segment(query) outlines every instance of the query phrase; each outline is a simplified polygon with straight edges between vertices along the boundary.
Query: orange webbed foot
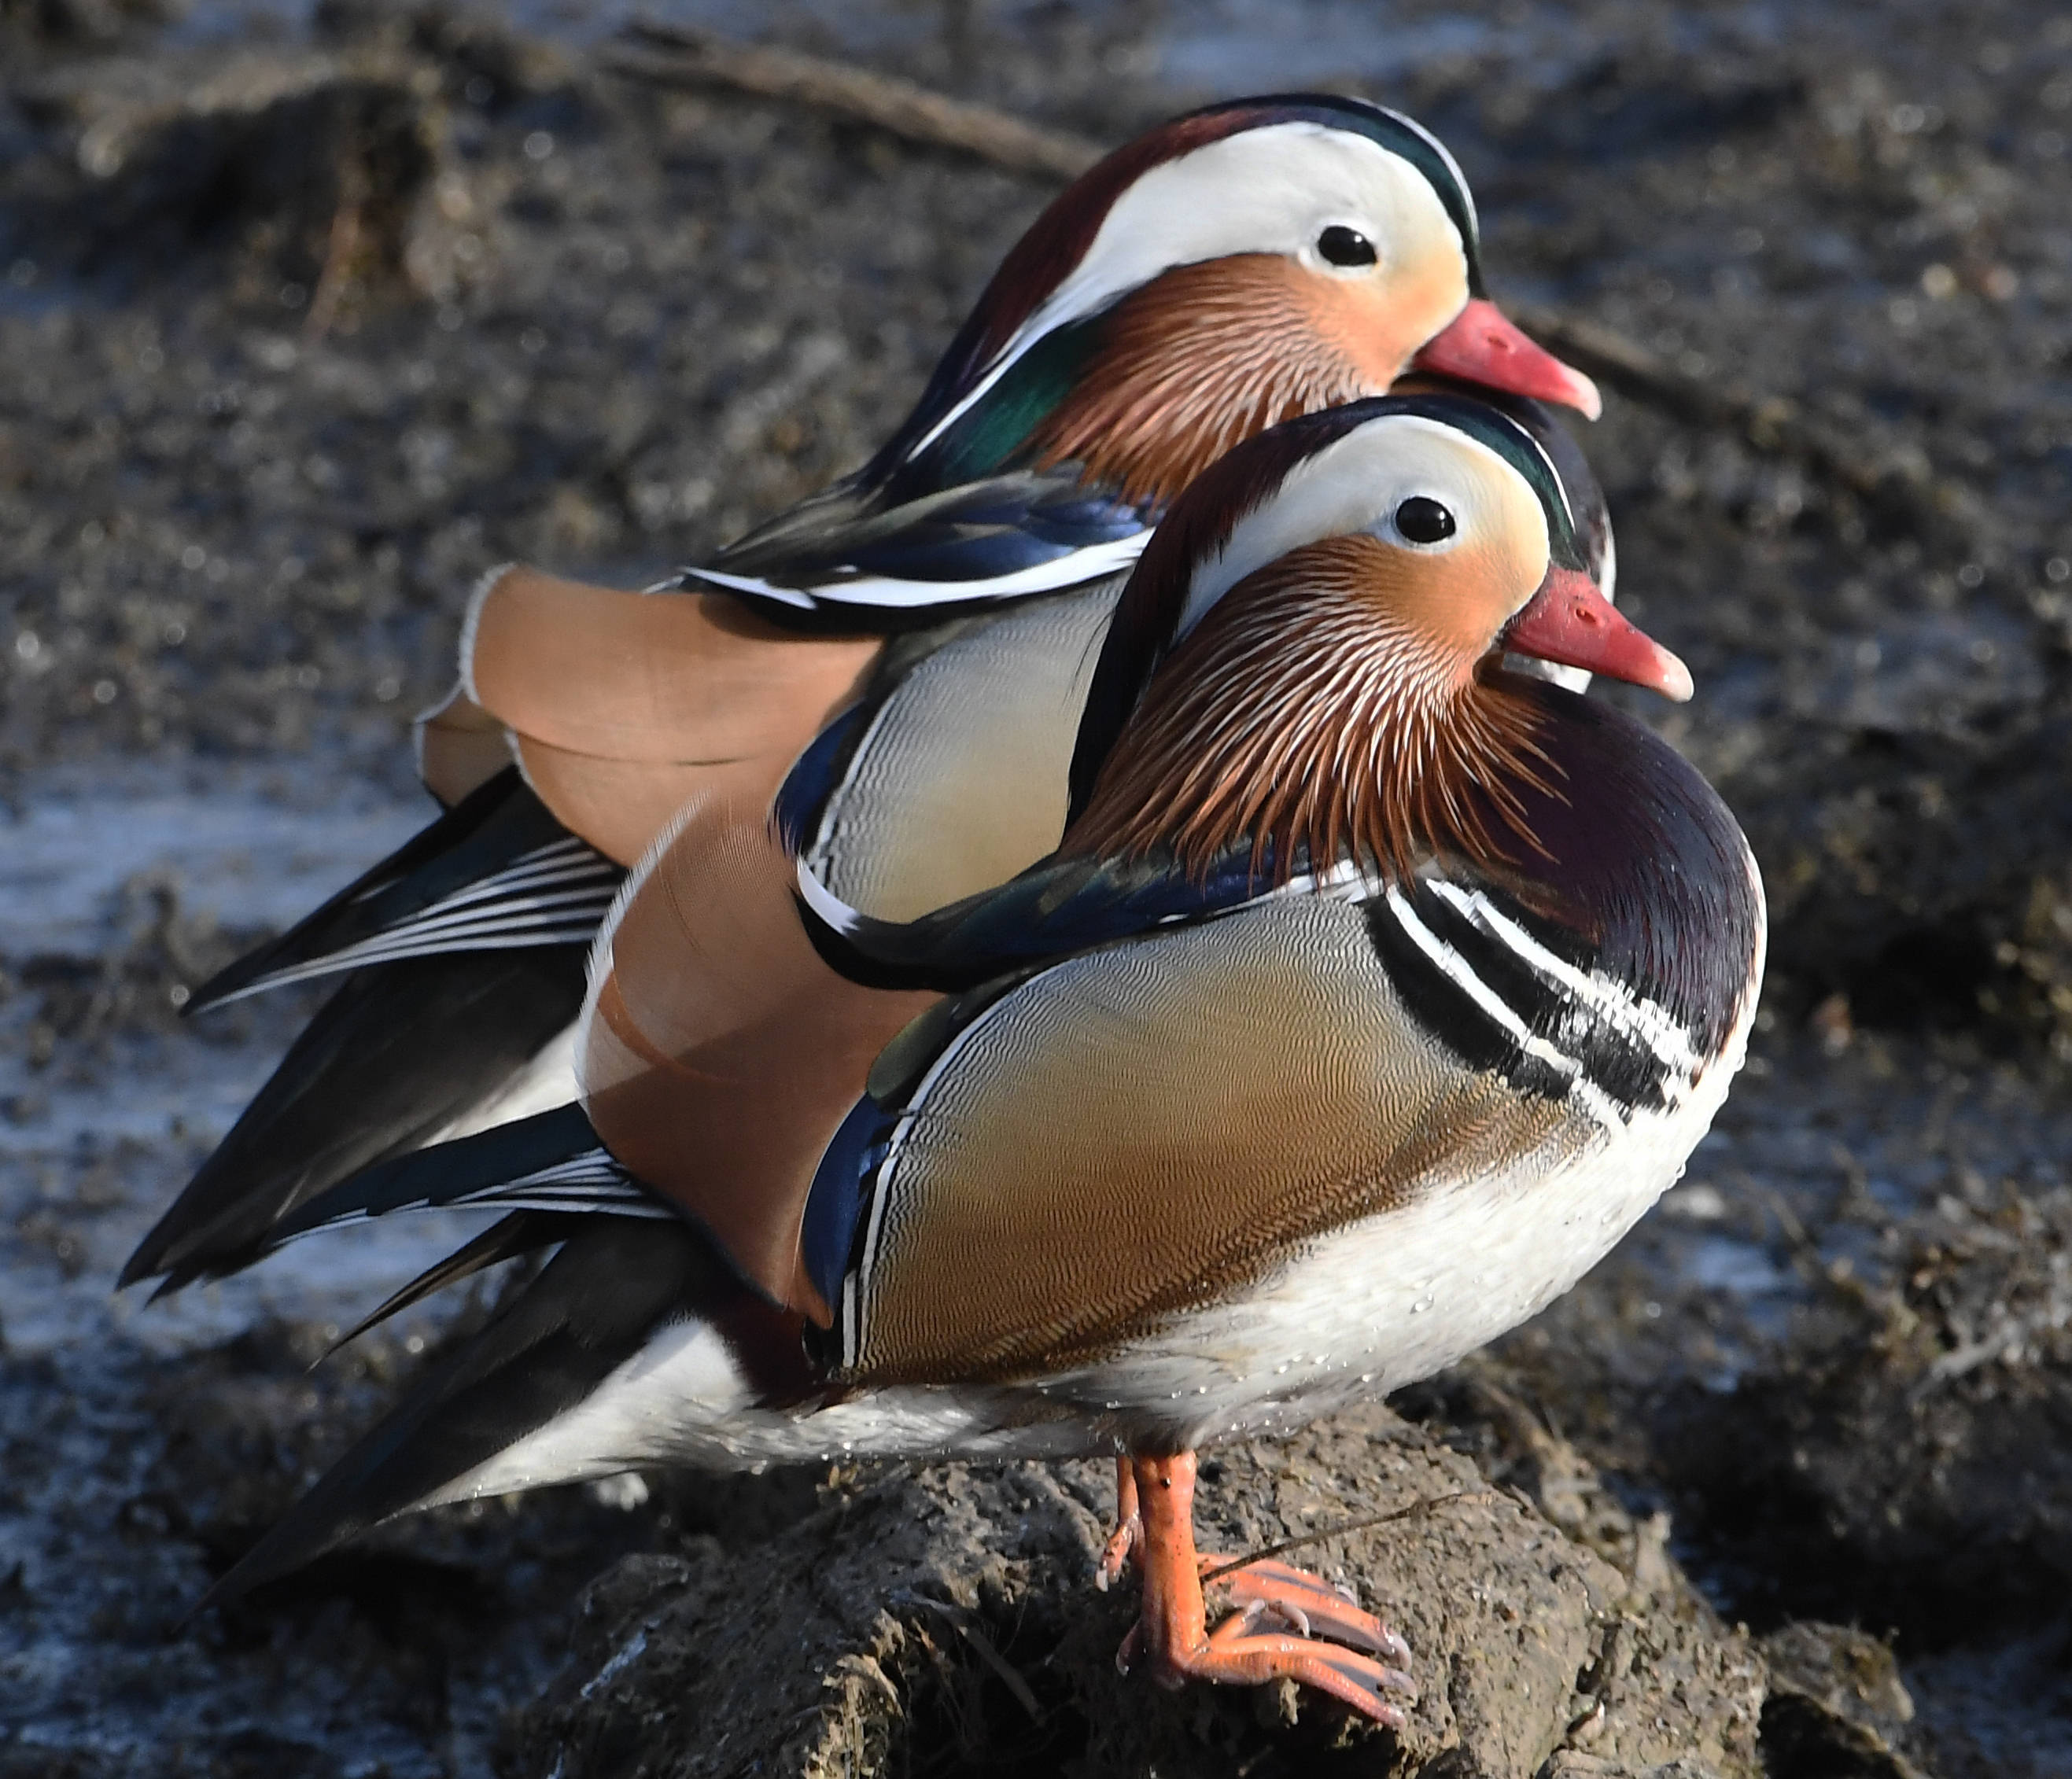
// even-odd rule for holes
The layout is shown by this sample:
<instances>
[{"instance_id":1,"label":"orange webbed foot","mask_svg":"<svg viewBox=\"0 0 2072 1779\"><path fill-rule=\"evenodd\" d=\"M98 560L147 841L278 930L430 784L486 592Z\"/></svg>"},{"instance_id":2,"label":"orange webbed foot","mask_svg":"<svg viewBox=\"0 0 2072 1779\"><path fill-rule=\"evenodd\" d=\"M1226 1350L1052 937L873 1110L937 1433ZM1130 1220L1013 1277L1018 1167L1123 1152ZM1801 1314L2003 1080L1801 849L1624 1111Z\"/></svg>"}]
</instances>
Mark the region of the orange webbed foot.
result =
<instances>
[{"instance_id":1,"label":"orange webbed foot","mask_svg":"<svg viewBox=\"0 0 2072 1779\"><path fill-rule=\"evenodd\" d=\"M1399 1700L1415 1699L1417 1689L1407 1671L1409 1649L1396 1633L1316 1575L1269 1559L1235 1564L1201 1557L1194 1548L1190 1518L1195 1460L1185 1452L1172 1458L1134 1459L1129 1485L1123 1489L1118 1528L1103 1554L1102 1573L1117 1576L1134 1555L1144 1571L1145 1592L1141 1617L1118 1653L1118 1666L1126 1673L1142 1662L1162 1685L1176 1687L1190 1678L1226 1684L1259 1685L1284 1678L1326 1693L1375 1721L1400 1729L1406 1721ZM1210 1632L1202 1588L1203 1576L1232 1593L1238 1608Z\"/></svg>"},{"instance_id":2,"label":"orange webbed foot","mask_svg":"<svg viewBox=\"0 0 2072 1779\"><path fill-rule=\"evenodd\" d=\"M1238 1608L1276 1620L1288 1629L1303 1637L1322 1637L1386 1659L1406 1670L1412 1657L1404 1640L1380 1619L1361 1609L1355 1600L1317 1575L1269 1559L1231 1567L1228 1559L1203 1557L1198 1559L1204 1584L1228 1588Z\"/></svg>"}]
</instances>

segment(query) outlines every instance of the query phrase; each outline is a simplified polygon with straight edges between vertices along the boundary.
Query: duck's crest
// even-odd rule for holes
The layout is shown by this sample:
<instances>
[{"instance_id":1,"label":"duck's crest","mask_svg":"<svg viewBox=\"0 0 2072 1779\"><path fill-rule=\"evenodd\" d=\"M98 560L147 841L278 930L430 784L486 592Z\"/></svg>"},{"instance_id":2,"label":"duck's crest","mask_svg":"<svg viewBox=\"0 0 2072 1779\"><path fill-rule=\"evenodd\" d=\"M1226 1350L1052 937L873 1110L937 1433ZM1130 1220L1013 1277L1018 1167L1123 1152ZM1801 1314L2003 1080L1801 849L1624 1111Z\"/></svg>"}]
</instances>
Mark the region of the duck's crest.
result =
<instances>
[{"instance_id":1,"label":"duck's crest","mask_svg":"<svg viewBox=\"0 0 2072 1779\"><path fill-rule=\"evenodd\" d=\"M1062 395L1091 342L1067 350L1058 339L1113 300L1112 295L1084 313L1060 313L1038 334L1029 325L1085 258L1113 206L1146 172L1209 145L1258 127L1303 123L1362 134L1416 167L1427 179L1460 235L1471 296L1486 295L1480 259L1478 222L1471 194L1457 163L1440 141L1412 119L1371 102L1338 95L1293 92L1227 101L1187 113L1128 142L1103 158L1053 200L1006 257L936 367L918 405L856 479L865 487L915 480L920 458L933 453L941 433L990 379L1047 340L1060 359L1052 375L1039 380Z\"/></svg>"}]
</instances>

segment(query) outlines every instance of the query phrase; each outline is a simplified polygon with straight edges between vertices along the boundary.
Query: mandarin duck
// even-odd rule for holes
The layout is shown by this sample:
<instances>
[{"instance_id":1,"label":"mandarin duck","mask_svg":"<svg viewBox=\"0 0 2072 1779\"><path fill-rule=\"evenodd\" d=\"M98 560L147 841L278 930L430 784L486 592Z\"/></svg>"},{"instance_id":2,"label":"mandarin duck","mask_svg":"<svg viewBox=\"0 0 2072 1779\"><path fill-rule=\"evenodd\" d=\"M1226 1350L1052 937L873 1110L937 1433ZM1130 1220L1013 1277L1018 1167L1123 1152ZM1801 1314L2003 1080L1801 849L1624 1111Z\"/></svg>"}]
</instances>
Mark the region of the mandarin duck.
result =
<instances>
[{"instance_id":1,"label":"mandarin duck","mask_svg":"<svg viewBox=\"0 0 2072 1779\"><path fill-rule=\"evenodd\" d=\"M1427 131L1397 113L1347 98L1300 96L1245 100L1183 116L1112 154L1053 202L1005 260L908 418L868 466L648 597L578 585L518 567L492 573L469 606L457 691L419 725L421 774L447 813L279 940L236 963L188 1000L190 1013L275 984L352 970L232 1131L127 1263L122 1283L162 1274L165 1290L249 1263L276 1220L364 1165L570 1099L573 1023L583 997L582 957L624 875L684 813L722 803L760 816L787 768L832 713L864 699L887 716L874 750L875 817L930 836L903 856L884 834L872 844L884 881L849 889L876 913L909 916L1004 881L1057 843L1076 708L1116 595L1158 512L1226 446L1285 417L1386 389L1406 365L1597 412L1596 390L1511 326L1485 294L1474 202L1452 157ZM952 761L926 740L944 700L993 711ZM994 774L1001 794L974 807L962 793L970 775Z\"/></svg>"},{"instance_id":2,"label":"mandarin duck","mask_svg":"<svg viewBox=\"0 0 2072 1779\"><path fill-rule=\"evenodd\" d=\"M434 1362L402 1401L218 1585L237 1593L408 1510L666 1463L726 1469L842 1454L1034 1458L1118 1453L1123 1493L1100 1576L1140 1571L1143 1604L1121 1658L1168 1682L1294 1680L1399 1724L1410 1654L1380 1621L1300 1569L1202 1558L1190 1528L1198 1448L1276 1432L1430 1374L1534 1313L1600 1259L1677 1176L1741 1063L1762 968L1766 914L1753 857L1721 800L1672 747L1618 710L1505 665L1531 658L1688 696L1684 666L1616 613L1588 575L1572 502L1551 455L1510 416L1457 396L1373 398L1286 423L1239 446L1181 495L1135 568L1105 636L1070 752L1068 823L1054 850L1003 883L910 919L870 914L834 892L804 845L842 750L823 735L786 778L775 825L737 827L710 906L679 900L664 853L644 865L599 942L577 1050L582 1102L382 1164L300 1208L273 1239L427 1205L501 1206L558 1251L479 1334ZM1211 1630L1202 1589L1208 1571L1236 1609ZM471 1267L467 1251L395 1301Z\"/></svg>"}]
</instances>

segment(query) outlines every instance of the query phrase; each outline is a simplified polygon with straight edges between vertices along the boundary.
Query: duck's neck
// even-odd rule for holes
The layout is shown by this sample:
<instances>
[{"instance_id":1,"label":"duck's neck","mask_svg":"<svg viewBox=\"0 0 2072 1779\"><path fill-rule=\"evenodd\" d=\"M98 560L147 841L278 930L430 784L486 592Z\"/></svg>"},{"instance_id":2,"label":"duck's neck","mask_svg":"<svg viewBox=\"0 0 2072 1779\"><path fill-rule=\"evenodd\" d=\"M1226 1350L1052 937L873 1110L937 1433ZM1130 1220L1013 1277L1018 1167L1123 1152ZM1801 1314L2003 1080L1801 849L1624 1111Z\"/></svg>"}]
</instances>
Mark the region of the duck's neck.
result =
<instances>
[{"instance_id":1,"label":"duck's neck","mask_svg":"<svg viewBox=\"0 0 2072 1779\"><path fill-rule=\"evenodd\" d=\"M1066 850L1122 857L1170 849L1194 873L1248 840L1256 867L1285 879L1304 857L1320 865L1347 857L1382 875L1404 879L1426 858L1453 858L1504 873L1527 866L1540 849L1523 814L1527 795L1546 795L1558 776L1539 743L1545 713L1534 701L1497 680L1486 681L1434 641L1379 614L1363 581L1364 553L1359 540L1330 539L1293 553L1230 589L1160 668L1103 766L1085 808L1065 838Z\"/></svg>"}]
</instances>

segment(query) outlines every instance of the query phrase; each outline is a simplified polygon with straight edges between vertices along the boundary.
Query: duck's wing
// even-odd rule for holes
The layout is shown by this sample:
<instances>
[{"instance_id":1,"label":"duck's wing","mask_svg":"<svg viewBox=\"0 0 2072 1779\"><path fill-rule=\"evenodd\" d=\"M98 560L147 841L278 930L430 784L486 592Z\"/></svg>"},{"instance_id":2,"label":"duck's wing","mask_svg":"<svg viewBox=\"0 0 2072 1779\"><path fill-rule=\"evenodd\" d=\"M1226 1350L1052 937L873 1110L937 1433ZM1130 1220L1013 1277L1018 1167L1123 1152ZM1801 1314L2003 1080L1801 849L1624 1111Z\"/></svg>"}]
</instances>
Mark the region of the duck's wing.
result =
<instances>
[{"instance_id":1,"label":"duck's wing","mask_svg":"<svg viewBox=\"0 0 2072 1779\"><path fill-rule=\"evenodd\" d=\"M271 1235L275 1246L315 1233L403 1211L436 1209L574 1212L667 1219L675 1215L667 1205L645 1190L602 1144L580 1105L569 1104L370 1166L282 1218Z\"/></svg>"},{"instance_id":2,"label":"duck's wing","mask_svg":"<svg viewBox=\"0 0 2072 1779\"><path fill-rule=\"evenodd\" d=\"M175 1285L251 1263L273 1220L367 1166L452 1132L573 1095L575 1086L559 1051L582 998L582 955L623 881L621 868L563 828L533 787L508 764L415 840L274 944L242 961L204 992L214 999L370 962L311 1026L130 1263L125 1280L166 1271ZM923 910L1005 878L1054 846L1063 822L1071 733L1116 585L1112 581L893 641L861 697L799 764L784 803L787 820L830 880L873 909L898 914ZM709 766L606 759L530 735L520 742L530 772L594 799L616 773L653 800L639 824L682 821L643 894L662 898L674 939L652 972L677 971L689 997L710 963L698 931L725 930L742 860L719 836L736 832L751 853L765 848L766 813L782 764L778 750ZM773 956L799 943L785 865L768 877L769 907L787 928ZM521 581L513 592L571 610L580 599ZM808 1016L787 1005L770 1028L779 1037ZM499 669L485 659L491 696L510 692ZM609 802L623 814L641 804L639 795ZM695 782L684 810L668 801ZM855 1084L836 1094L837 1121ZM485 601L484 620L509 609Z\"/></svg>"},{"instance_id":3,"label":"duck's wing","mask_svg":"<svg viewBox=\"0 0 2072 1779\"><path fill-rule=\"evenodd\" d=\"M832 642L779 632L726 598L652 597L586 585L514 566L488 576L472 601L462 644L460 686L426 721L421 737L426 774L458 798L438 819L280 939L240 959L199 991L196 1009L273 985L368 963L444 952L590 942L629 864L687 800L722 787L768 797L792 758L849 694L877 648L874 639ZM477 783L485 723L495 725L501 766Z\"/></svg>"},{"instance_id":4,"label":"duck's wing","mask_svg":"<svg viewBox=\"0 0 2072 1779\"><path fill-rule=\"evenodd\" d=\"M1537 1177L1585 1148L1623 1143L1630 1128L1675 1120L1729 1039L1703 1007L1678 1012L1590 928L1527 906L1503 885L1433 866L1406 885L1343 869L1261 889L1246 857L1230 856L1202 877L1147 862L1053 859L993 894L903 926L857 917L802 876L803 914L824 953L848 974L957 992L889 1045L816 1174L804 1218L805 1268L839 1314L845 1363L859 1380L1032 1377L1067 1369L1190 1312L1228 1299L1330 1231L1474 1177Z\"/></svg>"},{"instance_id":5,"label":"duck's wing","mask_svg":"<svg viewBox=\"0 0 2072 1779\"><path fill-rule=\"evenodd\" d=\"M813 509L722 558L738 566L684 581L691 598L619 592L511 565L487 576L470 603L455 691L420 725L421 770L450 806L438 820L281 938L235 963L196 993L194 1010L279 984L401 956L588 941L630 865L685 804L703 794L768 798L798 753L857 692L880 648L882 612L907 608L939 623L948 609L1078 586L1126 568L1145 533L1141 514L1079 490L1068 478L1026 474L956 489L884 512L832 522ZM840 637L800 634L795 613L819 598L850 632ZM1037 663L1059 638L1003 639L997 651ZM896 582L934 591L901 605L886 592ZM931 651L909 650L909 671Z\"/></svg>"},{"instance_id":6,"label":"duck's wing","mask_svg":"<svg viewBox=\"0 0 2072 1779\"><path fill-rule=\"evenodd\" d=\"M584 585L516 566L489 577L473 600L461 647L458 693L503 726L528 783L562 828L623 865L636 861L680 808L700 795L730 795L767 800L790 762L833 713L849 703L878 649L875 636L813 637L777 627L730 596L631 593Z\"/></svg>"},{"instance_id":7,"label":"duck's wing","mask_svg":"<svg viewBox=\"0 0 2072 1779\"><path fill-rule=\"evenodd\" d=\"M1257 902L1210 920L1189 921L1049 965L962 1017L939 1021L934 1055L903 1057L898 1091L860 1103L816 1178L807 1214L808 1263L839 1300L843 1362L858 1382L1037 1379L1071 1370L1189 1314L1233 1300L1330 1231L1399 1208L1450 1181L1507 1170L1600 1134L1564 1099L1527 1091L1452 1054L1407 1008L1361 905L1301 894Z\"/></svg>"},{"instance_id":8,"label":"duck's wing","mask_svg":"<svg viewBox=\"0 0 2072 1779\"><path fill-rule=\"evenodd\" d=\"M891 631L937 622L956 612L1054 593L1127 570L1141 553L1157 516L1153 509L1085 484L1077 466L1066 463L1048 470L1022 470L962 483L887 506L852 497L808 503L722 552L709 564L684 571L680 585L726 590L797 624Z\"/></svg>"},{"instance_id":9,"label":"duck's wing","mask_svg":"<svg viewBox=\"0 0 2072 1779\"><path fill-rule=\"evenodd\" d=\"M1118 577L890 641L860 699L818 736L788 772L774 808L787 840L834 894L879 918L903 921L1007 881L1054 849L1066 826L1073 738L1123 577Z\"/></svg>"},{"instance_id":10,"label":"duck's wing","mask_svg":"<svg viewBox=\"0 0 2072 1779\"><path fill-rule=\"evenodd\" d=\"M471 716L426 750L460 799L430 826L283 937L237 963L203 989L195 1005L208 1005L278 984L356 969L125 1267L125 1281L166 1273L169 1288L249 1264L275 1220L363 1168L459 1130L573 1096L565 1054L584 989L584 959L635 856L689 803L742 807L759 820L787 765L876 651L875 639L830 641L775 632L726 598L648 597L578 585L516 568L491 577L476 596L465 642L462 693L434 714L434 725L474 712L496 722L505 765L477 785L461 783L480 732ZM467 746L442 752L455 733Z\"/></svg>"},{"instance_id":11,"label":"duck's wing","mask_svg":"<svg viewBox=\"0 0 2072 1779\"><path fill-rule=\"evenodd\" d=\"M292 929L218 974L189 1003L194 1011L268 987L372 963L441 952L589 942L630 865L686 804L703 795L767 800L802 748L862 691L881 645L865 601L847 637L805 636L757 614L757 596L662 597L594 587L515 565L487 576L470 605L455 692L420 724L421 770L451 805L439 819ZM824 816L878 861L901 857L900 836L856 840L861 824L919 821L935 812L929 788L948 777L927 738L945 729L942 701L1013 698L1038 709L1024 729L1069 733L1116 583L1110 577L1091 601L1050 602L981 643L954 633L906 644L896 672L874 675L873 777L861 795L853 774ZM939 591L983 580L1005 553L1078 562L1060 584L1077 588L1097 567L1061 539L1115 528L1083 516L1104 503L1018 477L1010 499L991 483L865 521L853 521L862 561L929 571ZM827 540L800 576L862 574ZM1005 870L975 857L978 881L997 881L1028 860L1010 853ZM1016 758L1040 796L1049 775L1022 750Z\"/></svg>"},{"instance_id":12,"label":"duck's wing","mask_svg":"<svg viewBox=\"0 0 2072 1779\"><path fill-rule=\"evenodd\" d=\"M642 866L593 958L593 992L577 1038L576 1062L586 1108L608 1148L636 1175L709 1231L740 1272L771 1297L824 1320L828 1311L803 1283L797 1261L800 1215L822 1149L841 1122L887 1039L934 1000L929 992L886 993L843 978L817 955L794 910L792 861L767 823L722 807L692 811L668 844Z\"/></svg>"},{"instance_id":13,"label":"duck's wing","mask_svg":"<svg viewBox=\"0 0 2072 1779\"><path fill-rule=\"evenodd\" d=\"M130 1263L125 1279L169 1270L176 1282L249 1263L273 1220L368 1165L452 1132L552 1100L506 1090L545 1066L581 999L579 966L567 950L592 942L630 864L680 819L759 824L789 766L829 718L867 692L869 746L845 754L811 811L826 869L870 904L902 914L1001 880L1054 845L1063 819L1063 762L1118 577L976 619L929 612L934 628L900 635L882 661L887 620L866 604L843 605L839 635L800 629L792 605L709 590L685 595L619 593L512 566L487 576L471 602L456 692L420 725L421 765L449 811L282 939L233 964L195 997L197 1009L276 984L379 963L329 1007ZM728 560L770 569L789 552L811 557L832 585L896 566L952 588L959 573L978 575L996 601L1004 551L1053 564L1143 528L1050 479L1022 476L862 516L853 502L813 504ZM993 747L955 746L977 710ZM927 832L961 835L952 846L920 844Z\"/></svg>"}]
</instances>

